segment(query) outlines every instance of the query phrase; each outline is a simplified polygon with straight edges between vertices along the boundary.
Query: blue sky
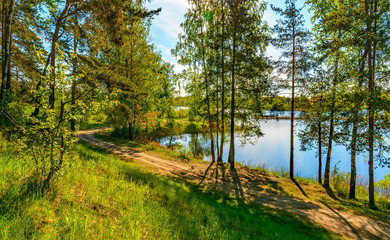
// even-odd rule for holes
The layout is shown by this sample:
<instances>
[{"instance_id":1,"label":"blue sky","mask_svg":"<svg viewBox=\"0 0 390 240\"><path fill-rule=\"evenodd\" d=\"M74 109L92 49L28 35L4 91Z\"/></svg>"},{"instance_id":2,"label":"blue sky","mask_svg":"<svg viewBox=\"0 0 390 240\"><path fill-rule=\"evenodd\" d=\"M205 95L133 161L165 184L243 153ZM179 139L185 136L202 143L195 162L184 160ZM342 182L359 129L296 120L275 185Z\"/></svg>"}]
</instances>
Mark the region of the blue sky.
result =
<instances>
[{"instance_id":1,"label":"blue sky","mask_svg":"<svg viewBox=\"0 0 390 240\"><path fill-rule=\"evenodd\" d=\"M187 0L152 0L151 2L146 4L148 9L156 9L161 7L162 9L161 13L155 17L152 23L151 32L153 42L162 53L163 59L173 64L176 72L181 72L184 67L177 64L177 59L171 56L171 51L175 46L178 39L178 35L181 31L180 25L184 20L184 14L186 13L189 6ZM274 26L279 16L272 11L268 2L264 18L270 26ZM280 52L271 46L269 46L267 50L267 55L275 59L279 58ZM309 30L311 26L310 21L310 15L308 12L307 7L304 7L302 11L304 15L306 25ZM271 1L275 6L284 8L284 0ZM302 7L305 1L303 0L297 0L297 7Z\"/></svg>"}]
</instances>

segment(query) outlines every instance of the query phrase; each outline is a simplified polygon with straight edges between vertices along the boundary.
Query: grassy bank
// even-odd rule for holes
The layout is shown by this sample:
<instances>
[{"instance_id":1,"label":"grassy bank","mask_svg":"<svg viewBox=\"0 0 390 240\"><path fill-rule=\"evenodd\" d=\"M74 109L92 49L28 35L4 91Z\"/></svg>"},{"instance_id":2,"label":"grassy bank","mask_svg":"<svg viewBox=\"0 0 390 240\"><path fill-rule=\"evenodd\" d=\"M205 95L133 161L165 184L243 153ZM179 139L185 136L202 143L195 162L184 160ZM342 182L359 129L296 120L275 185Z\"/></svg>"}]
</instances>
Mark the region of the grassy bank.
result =
<instances>
[{"instance_id":1,"label":"grassy bank","mask_svg":"<svg viewBox=\"0 0 390 240\"><path fill-rule=\"evenodd\" d=\"M302 191L297 191L297 186L293 184L289 177L289 173L287 169L268 169L264 166L245 166L245 167L267 173L267 174L278 177L280 180L280 186L284 193L286 193L291 196L302 198L309 198L315 201L328 204L338 210L343 210L355 213L355 214L367 216L371 218L389 222L390 210L390 197L389 193L390 189L390 176L388 175L382 180L375 183L375 199L378 210L373 210L368 207L368 180L363 176L357 175L356 194L356 199L352 200L348 199L350 173L342 172L338 170L337 166L332 170L330 178L330 189L326 189L319 183L317 179L311 178L305 178L297 176L293 177L302 189Z\"/></svg>"},{"instance_id":2,"label":"grassy bank","mask_svg":"<svg viewBox=\"0 0 390 240\"><path fill-rule=\"evenodd\" d=\"M330 239L334 237L324 230L308 223L297 217L268 209L241 204L236 201L223 195L183 181L148 173L130 162L125 162L99 149L81 143L76 146L75 154L67 159L67 167L53 180L51 189L41 189L40 184L33 178L32 165L24 159L19 159L10 148L3 148L0 160L0 236L4 239L21 239L25 238L40 239L145 239Z\"/></svg>"},{"instance_id":3,"label":"grassy bank","mask_svg":"<svg viewBox=\"0 0 390 240\"><path fill-rule=\"evenodd\" d=\"M244 166L246 167L258 170L280 178L283 192L295 197L306 198L305 194L311 199L319 202L323 202L332 206L339 210L346 210L360 215L364 215L376 219L387 219L390 214L390 198L389 194L390 186L389 177L376 184L375 196L377 205L381 210L378 211L368 209L368 181L360 176L357 177L356 200L348 200L349 184L349 177L348 173L340 172L337 168L332 170L330 183L331 187L330 191L325 189L318 183L316 179L309 178L295 177L296 180L306 191L303 195L290 180L287 170L279 169L270 170L263 166ZM165 158L193 161L203 161L192 154L190 150L186 150L179 147L176 149L168 149L152 141L146 142L143 144L110 136L110 129L104 134L97 135L98 138L118 144L127 147L136 148L140 150L157 152L164 155Z\"/></svg>"}]
</instances>

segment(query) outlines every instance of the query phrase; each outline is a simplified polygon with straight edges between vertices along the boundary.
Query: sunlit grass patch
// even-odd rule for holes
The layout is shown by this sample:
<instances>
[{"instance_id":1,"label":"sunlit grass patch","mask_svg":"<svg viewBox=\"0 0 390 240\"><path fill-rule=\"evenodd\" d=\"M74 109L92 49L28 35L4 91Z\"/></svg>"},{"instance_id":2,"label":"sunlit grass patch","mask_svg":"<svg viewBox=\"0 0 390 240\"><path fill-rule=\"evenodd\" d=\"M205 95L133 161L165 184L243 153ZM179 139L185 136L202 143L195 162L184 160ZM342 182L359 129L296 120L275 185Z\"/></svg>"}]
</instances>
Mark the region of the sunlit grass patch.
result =
<instances>
[{"instance_id":1,"label":"sunlit grass patch","mask_svg":"<svg viewBox=\"0 0 390 240\"><path fill-rule=\"evenodd\" d=\"M75 157L67 159L70 163L63 173L54 179L50 189L41 189L39 182L34 182L31 176L17 182L10 182L5 178L1 178L0 235L6 239L38 238L43 239L49 238L74 239L232 239L330 239L334 237L324 230L295 216L256 206L245 205L218 192L180 180L144 172L140 167L122 160L100 149L84 144L77 144ZM6 159L3 154L0 160L0 171L11 171L6 166ZM29 172L22 169L18 169L18 177Z\"/></svg>"}]
</instances>

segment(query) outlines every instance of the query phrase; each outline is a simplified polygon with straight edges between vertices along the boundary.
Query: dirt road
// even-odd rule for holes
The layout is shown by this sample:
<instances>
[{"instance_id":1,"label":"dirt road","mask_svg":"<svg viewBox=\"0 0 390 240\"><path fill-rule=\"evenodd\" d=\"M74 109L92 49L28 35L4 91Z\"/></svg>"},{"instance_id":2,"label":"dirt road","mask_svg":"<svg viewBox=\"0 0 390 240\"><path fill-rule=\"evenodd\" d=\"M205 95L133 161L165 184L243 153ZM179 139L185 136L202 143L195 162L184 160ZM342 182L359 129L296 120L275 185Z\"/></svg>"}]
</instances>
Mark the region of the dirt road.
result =
<instances>
[{"instance_id":1,"label":"dirt road","mask_svg":"<svg viewBox=\"0 0 390 240\"><path fill-rule=\"evenodd\" d=\"M98 139L94 135L103 129L93 129L78 132L78 136L81 140L91 144L110 151L121 156L130 158L135 161L159 173L164 174L178 176L199 184L207 185L217 190L222 191L231 196L235 196L239 199L244 201L261 205L294 214L298 214L313 223L321 226L330 231L340 235L346 239L377 239L390 240L390 225L389 220L381 221L374 220L365 216L361 216L344 211L340 211L333 208L327 203L310 200L310 196L306 196L304 186L294 185L297 191L301 191L303 197L294 197L282 191L281 184L282 181L288 181L294 184L292 181L271 176L265 173L239 166L234 171L225 166L217 166L216 164L176 161L165 159L159 155L154 153L148 153L130 149L105 141Z\"/></svg>"}]
</instances>

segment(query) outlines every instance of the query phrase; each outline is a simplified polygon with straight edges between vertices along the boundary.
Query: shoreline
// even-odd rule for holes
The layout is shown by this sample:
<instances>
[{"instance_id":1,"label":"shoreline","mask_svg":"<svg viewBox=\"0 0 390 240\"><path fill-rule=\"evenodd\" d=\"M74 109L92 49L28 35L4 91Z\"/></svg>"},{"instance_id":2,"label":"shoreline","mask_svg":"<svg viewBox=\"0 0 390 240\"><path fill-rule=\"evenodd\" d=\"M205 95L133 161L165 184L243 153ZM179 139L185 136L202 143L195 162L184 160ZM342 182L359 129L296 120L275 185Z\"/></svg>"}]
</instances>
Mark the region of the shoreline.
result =
<instances>
[{"instance_id":1,"label":"shoreline","mask_svg":"<svg viewBox=\"0 0 390 240\"><path fill-rule=\"evenodd\" d=\"M289 116L264 116L260 118L263 119L267 119L282 120L291 120L291 117ZM294 117L294 119L301 120L309 119L306 117Z\"/></svg>"}]
</instances>

